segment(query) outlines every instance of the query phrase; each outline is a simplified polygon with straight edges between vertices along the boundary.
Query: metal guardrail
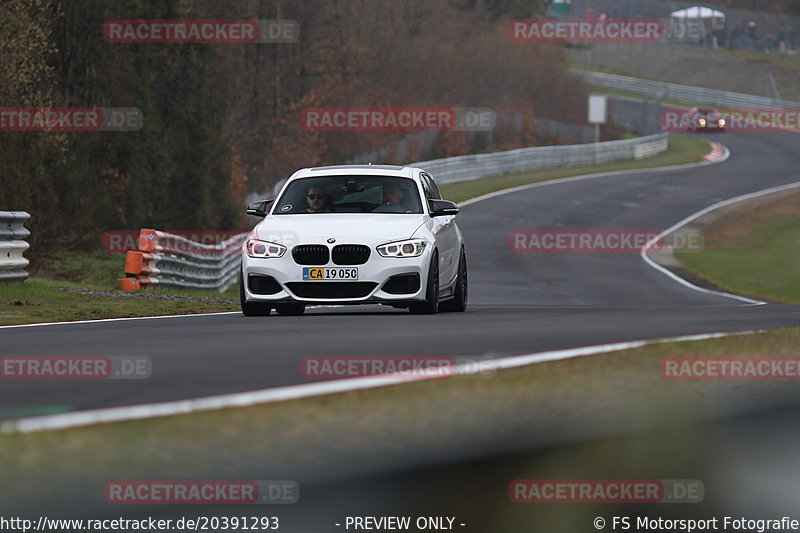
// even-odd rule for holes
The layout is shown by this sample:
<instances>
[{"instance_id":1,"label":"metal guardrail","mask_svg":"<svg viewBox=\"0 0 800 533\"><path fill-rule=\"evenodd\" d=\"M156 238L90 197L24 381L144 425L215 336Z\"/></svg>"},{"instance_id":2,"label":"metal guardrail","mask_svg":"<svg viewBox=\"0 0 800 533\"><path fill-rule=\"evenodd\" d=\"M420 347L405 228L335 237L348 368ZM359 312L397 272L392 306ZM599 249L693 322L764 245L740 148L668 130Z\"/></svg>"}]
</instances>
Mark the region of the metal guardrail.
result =
<instances>
[{"instance_id":1,"label":"metal guardrail","mask_svg":"<svg viewBox=\"0 0 800 533\"><path fill-rule=\"evenodd\" d=\"M237 234L217 244L204 244L189 240L184 237L150 229L141 229L139 236L139 251L127 251L125 270L127 277L118 280L123 291L135 291L150 285L165 285L188 288L215 290L223 292L237 281L240 267L242 244L249 233Z\"/></svg>"},{"instance_id":2,"label":"metal guardrail","mask_svg":"<svg viewBox=\"0 0 800 533\"><path fill-rule=\"evenodd\" d=\"M408 166L420 167L431 173L437 183L449 183L472 180L491 175L532 170L556 166L571 166L594 165L622 159L638 159L665 151L668 147L667 133L664 132L639 138L574 145L532 147L485 154L473 154L410 164Z\"/></svg>"},{"instance_id":3,"label":"metal guardrail","mask_svg":"<svg viewBox=\"0 0 800 533\"><path fill-rule=\"evenodd\" d=\"M588 85L609 89L621 90L649 96L660 99L668 98L674 100L694 104L702 104L720 107L764 109L800 109L800 103L741 93L678 84L582 70L578 69L570 69L570 75L581 79Z\"/></svg>"},{"instance_id":4,"label":"metal guardrail","mask_svg":"<svg viewBox=\"0 0 800 533\"><path fill-rule=\"evenodd\" d=\"M24 223L30 219L30 213L19 211L0 211L0 282L21 282L28 278L29 274L25 269L30 263L23 255L30 245L24 239L30 236L30 231L24 227Z\"/></svg>"}]
</instances>

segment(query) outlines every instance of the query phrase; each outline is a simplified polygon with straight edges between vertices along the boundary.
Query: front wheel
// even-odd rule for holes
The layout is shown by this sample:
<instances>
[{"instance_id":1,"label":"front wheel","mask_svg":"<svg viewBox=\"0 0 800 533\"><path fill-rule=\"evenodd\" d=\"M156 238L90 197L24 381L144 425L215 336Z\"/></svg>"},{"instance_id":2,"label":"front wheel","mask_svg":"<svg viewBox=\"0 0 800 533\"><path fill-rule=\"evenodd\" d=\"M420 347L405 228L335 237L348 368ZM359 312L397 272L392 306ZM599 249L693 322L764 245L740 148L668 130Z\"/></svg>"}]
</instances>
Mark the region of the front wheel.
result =
<instances>
[{"instance_id":1,"label":"front wheel","mask_svg":"<svg viewBox=\"0 0 800 533\"><path fill-rule=\"evenodd\" d=\"M438 312L439 300L438 296L439 292L439 280L438 257L438 253L434 252L428 274L426 294L426 299L421 302L414 302L410 304L409 309L412 314L434 314Z\"/></svg>"},{"instance_id":2,"label":"front wheel","mask_svg":"<svg viewBox=\"0 0 800 533\"><path fill-rule=\"evenodd\" d=\"M462 249L459 260L459 269L455 287L454 298L445 302L441 303L439 307L440 311L449 312L461 312L465 311L467 305L468 289L467 267L465 254Z\"/></svg>"}]
</instances>

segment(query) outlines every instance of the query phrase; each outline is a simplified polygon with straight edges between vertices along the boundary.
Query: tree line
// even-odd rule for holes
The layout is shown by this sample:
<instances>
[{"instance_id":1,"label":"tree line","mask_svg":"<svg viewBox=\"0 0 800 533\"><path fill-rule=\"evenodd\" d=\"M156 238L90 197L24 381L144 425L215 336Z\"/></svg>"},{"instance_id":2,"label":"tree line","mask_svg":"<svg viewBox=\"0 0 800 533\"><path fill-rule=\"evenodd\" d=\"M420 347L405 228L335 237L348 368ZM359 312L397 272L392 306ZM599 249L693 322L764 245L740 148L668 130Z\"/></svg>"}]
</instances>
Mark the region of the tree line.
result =
<instances>
[{"instance_id":1,"label":"tree line","mask_svg":"<svg viewBox=\"0 0 800 533\"><path fill-rule=\"evenodd\" d=\"M539 15L548 3L543 0L249 0L230 2L201 0L0 0L0 107L128 107L141 109L145 124L137 131L24 132L0 130L0 209L31 212L32 246L39 251L98 247L100 232L112 229L234 229L247 223L241 212L246 192L260 190L304 166L338 163L397 141L404 133L380 132L323 132L304 129L299 119L302 109L314 107L487 107L524 116L523 128L501 125L476 148L464 132L441 132L435 154L417 153L410 160L540 144L533 131L533 114L581 124L585 116L585 88L567 76L567 59L560 45L511 42L506 31L508 18ZM103 22L122 19L287 19L299 22L300 38L293 43L204 44L153 43L120 44L104 41Z\"/></svg>"}]
</instances>

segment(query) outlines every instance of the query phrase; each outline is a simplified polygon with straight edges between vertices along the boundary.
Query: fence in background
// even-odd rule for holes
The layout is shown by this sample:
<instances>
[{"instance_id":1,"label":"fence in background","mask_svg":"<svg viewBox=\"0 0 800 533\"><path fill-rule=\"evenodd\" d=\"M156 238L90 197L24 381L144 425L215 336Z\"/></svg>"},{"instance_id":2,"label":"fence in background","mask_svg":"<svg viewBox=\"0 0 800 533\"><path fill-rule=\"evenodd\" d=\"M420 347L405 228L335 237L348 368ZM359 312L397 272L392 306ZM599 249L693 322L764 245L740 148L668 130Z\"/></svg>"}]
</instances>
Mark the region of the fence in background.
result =
<instances>
[{"instance_id":1,"label":"fence in background","mask_svg":"<svg viewBox=\"0 0 800 533\"><path fill-rule=\"evenodd\" d=\"M637 93L660 99L668 98L677 101L695 104L703 104L720 107L767 109L795 109L800 108L800 103L753 95L733 92L630 77L575 69L571 69L570 74L583 80L586 84L591 86Z\"/></svg>"},{"instance_id":2,"label":"fence in background","mask_svg":"<svg viewBox=\"0 0 800 533\"><path fill-rule=\"evenodd\" d=\"M25 240L30 235L30 231L24 227L24 223L30 219L30 215L26 212L18 211L0 211L0 282L21 282L28 278L29 274L25 269L30 262L22 255L30 246Z\"/></svg>"},{"instance_id":3,"label":"fence in background","mask_svg":"<svg viewBox=\"0 0 800 533\"><path fill-rule=\"evenodd\" d=\"M127 277L118 280L123 291L136 291L148 285L163 285L187 288L215 290L223 292L237 281L241 262L241 247L248 233L237 234L217 244L204 244L189 240L184 237L150 229L141 229L139 236L139 251L127 251L125 270Z\"/></svg>"},{"instance_id":4,"label":"fence in background","mask_svg":"<svg viewBox=\"0 0 800 533\"><path fill-rule=\"evenodd\" d=\"M668 147L668 135L664 132L639 138L587 144L522 148L509 151L483 154L473 154L410 164L408 166L420 167L430 172L437 183L449 183L479 179L486 176L514 172L519 172L557 166L571 166L594 165L622 159L639 159L665 151Z\"/></svg>"},{"instance_id":5,"label":"fence in background","mask_svg":"<svg viewBox=\"0 0 800 533\"><path fill-rule=\"evenodd\" d=\"M381 148L367 153L360 154L346 161L345 164L364 164L382 162L393 160L406 161L410 158L412 140L416 147L414 151L418 154L427 154L438 140L443 131L420 131L411 133L406 137ZM594 140L594 127L584 124L573 124L541 117L534 117L533 122L534 134L541 138L557 138L558 142L569 143L588 143ZM504 124L517 132L522 132L524 127L524 118L522 114L516 113L497 113L498 124ZM493 131L477 132L478 131L467 132L468 143L471 143L476 135L482 135L486 137L486 142L490 143L493 138Z\"/></svg>"}]
</instances>

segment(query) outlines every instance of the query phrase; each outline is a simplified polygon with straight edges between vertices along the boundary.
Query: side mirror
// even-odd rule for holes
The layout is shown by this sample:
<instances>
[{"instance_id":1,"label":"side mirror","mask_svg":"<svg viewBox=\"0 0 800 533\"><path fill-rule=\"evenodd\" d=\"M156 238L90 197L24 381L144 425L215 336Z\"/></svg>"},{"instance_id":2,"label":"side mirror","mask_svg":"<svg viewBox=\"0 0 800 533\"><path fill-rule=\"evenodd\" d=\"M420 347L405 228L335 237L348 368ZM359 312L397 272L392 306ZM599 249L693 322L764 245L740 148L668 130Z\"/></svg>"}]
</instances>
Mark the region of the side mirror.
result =
<instances>
[{"instance_id":1,"label":"side mirror","mask_svg":"<svg viewBox=\"0 0 800 533\"><path fill-rule=\"evenodd\" d=\"M430 200L431 214L432 217L445 216L453 216L459 214L459 209L455 203L450 201L437 199L437 200Z\"/></svg>"},{"instance_id":2,"label":"side mirror","mask_svg":"<svg viewBox=\"0 0 800 533\"><path fill-rule=\"evenodd\" d=\"M247 205L246 214L259 217L265 217L268 213L269 205L275 200L273 199L259 201L253 202Z\"/></svg>"}]
</instances>

